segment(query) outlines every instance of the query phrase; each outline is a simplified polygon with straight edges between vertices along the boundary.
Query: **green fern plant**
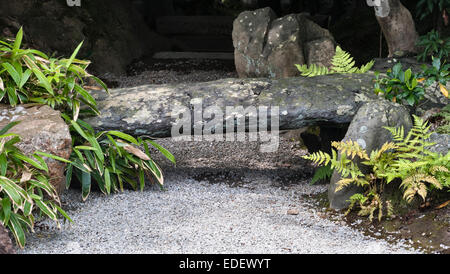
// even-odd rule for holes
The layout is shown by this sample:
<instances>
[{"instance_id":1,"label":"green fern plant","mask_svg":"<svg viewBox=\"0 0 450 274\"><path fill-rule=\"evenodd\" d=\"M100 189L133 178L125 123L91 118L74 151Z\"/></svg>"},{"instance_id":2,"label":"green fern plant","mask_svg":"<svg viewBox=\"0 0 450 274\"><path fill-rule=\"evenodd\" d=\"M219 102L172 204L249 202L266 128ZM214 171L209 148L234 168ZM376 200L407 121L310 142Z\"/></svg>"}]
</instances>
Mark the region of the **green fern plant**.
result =
<instances>
[{"instance_id":1,"label":"green fern plant","mask_svg":"<svg viewBox=\"0 0 450 274\"><path fill-rule=\"evenodd\" d=\"M329 163L328 165L322 166L320 167L316 170L310 183L311 185L321 180L325 180L331 178L332 175L334 170Z\"/></svg>"},{"instance_id":2,"label":"green fern plant","mask_svg":"<svg viewBox=\"0 0 450 274\"><path fill-rule=\"evenodd\" d=\"M300 72L302 76L310 77L329 74L338 73L364 73L370 70L374 64L374 60L373 60L359 68L355 66L355 62L352 56L347 52L343 50L338 46L336 48L336 52L331 62L331 67L329 68L312 64L311 66L303 65L295 65Z\"/></svg>"},{"instance_id":3,"label":"green fern plant","mask_svg":"<svg viewBox=\"0 0 450 274\"><path fill-rule=\"evenodd\" d=\"M385 185L396 179L402 180L400 186L403 190L403 198L410 203L417 194L425 200L429 187L439 189L448 186L450 165L450 152L444 156L430 151L425 148L433 144L426 141L431 136L430 126L418 117L414 116L414 126L405 137L404 127L397 128L385 127L392 135L394 141L383 144L381 148L371 151L369 155L358 143L351 140L338 142L332 142L332 155L320 151L302 157L320 165L329 165L343 176L338 182L336 192L350 185L355 184L364 188L366 192L353 195L350 199L349 212L356 204L360 209L358 215L369 216L370 222L378 210L378 219L381 220L385 210L388 216L393 212L391 201L383 201L381 197ZM361 164L369 167L370 172L364 174L354 161L357 156L361 160ZM341 153L339 158L337 150Z\"/></svg>"}]
</instances>

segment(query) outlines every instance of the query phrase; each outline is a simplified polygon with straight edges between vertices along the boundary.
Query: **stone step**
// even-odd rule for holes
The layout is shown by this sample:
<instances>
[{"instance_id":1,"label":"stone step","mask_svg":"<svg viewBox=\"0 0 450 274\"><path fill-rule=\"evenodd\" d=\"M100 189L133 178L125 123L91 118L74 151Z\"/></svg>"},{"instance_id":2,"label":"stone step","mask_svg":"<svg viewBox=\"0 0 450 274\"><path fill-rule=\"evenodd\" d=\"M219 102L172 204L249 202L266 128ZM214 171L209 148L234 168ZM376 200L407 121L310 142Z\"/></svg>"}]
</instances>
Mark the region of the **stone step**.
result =
<instances>
[{"instance_id":1,"label":"stone step","mask_svg":"<svg viewBox=\"0 0 450 274\"><path fill-rule=\"evenodd\" d=\"M233 60L234 58L234 54L229 52L157 52L151 57L154 59L205 59L226 60Z\"/></svg>"},{"instance_id":2,"label":"stone step","mask_svg":"<svg viewBox=\"0 0 450 274\"><path fill-rule=\"evenodd\" d=\"M234 18L230 16L163 16L156 18L156 31L161 34L172 35L178 35L182 34L191 35L231 35L232 31Z\"/></svg>"},{"instance_id":3,"label":"stone step","mask_svg":"<svg viewBox=\"0 0 450 274\"><path fill-rule=\"evenodd\" d=\"M176 35L174 36L170 36L171 40L174 44L174 48L172 50L176 48L177 51L183 51L206 52L233 52L234 50L231 34L230 36L192 35Z\"/></svg>"}]
</instances>

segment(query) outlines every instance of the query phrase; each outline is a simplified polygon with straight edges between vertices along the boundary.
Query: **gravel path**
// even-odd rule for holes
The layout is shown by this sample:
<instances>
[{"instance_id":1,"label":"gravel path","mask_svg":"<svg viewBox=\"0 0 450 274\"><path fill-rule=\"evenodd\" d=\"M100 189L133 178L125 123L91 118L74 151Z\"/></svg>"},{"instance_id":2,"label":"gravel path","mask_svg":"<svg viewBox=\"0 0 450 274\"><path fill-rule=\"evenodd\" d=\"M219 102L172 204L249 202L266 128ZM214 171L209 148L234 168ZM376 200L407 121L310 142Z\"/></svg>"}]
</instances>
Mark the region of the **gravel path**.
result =
<instances>
[{"instance_id":1,"label":"gravel path","mask_svg":"<svg viewBox=\"0 0 450 274\"><path fill-rule=\"evenodd\" d=\"M158 159L166 173L165 191L148 185L143 192L128 191L107 197L97 192L92 193L86 203L80 203L80 191L72 188L62 196L64 206L75 223L64 225L62 230L58 230L48 221L37 226L35 234L29 236L27 246L21 253L173 253L269 253L273 254L292 253L413 253L403 240L392 245L386 241L367 237L360 232L348 226L342 221L332 221L327 218L324 209L318 208L314 201L305 197L309 195L326 192L326 185L308 185L311 171L306 162L301 161L298 155L306 152L283 136L278 153L259 154L257 149L258 143L232 142L175 142L168 139L158 141L174 153L178 160L177 167L172 167L162 159Z\"/></svg>"},{"instance_id":2,"label":"gravel path","mask_svg":"<svg viewBox=\"0 0 450 274\"><path fill-rule=\"evenodd\" d=\"M324 188L310 188L303 185L292 186L286 189L274 188L266 184L254 184L252 188L246 187L233 188L223 184L212 184L183 178L167 181L167 191L162 192L158 190L148 188L143 192L126 192L109 197L95 194L84 204L73 202L79 199L79 192L71 191L64 197L72 201L68 206L75 209L68 211L76 224L67 225L61 230L41 230L28 239L28 246L22 253L133 253L152 253L288 253L411 253L401 244L391 245L382 240L371 239L348 227L322 218L300 198L298 194L314 192ZM298 210L298 215L286 214L289 209Z\"/></svg>"}]
</instances>

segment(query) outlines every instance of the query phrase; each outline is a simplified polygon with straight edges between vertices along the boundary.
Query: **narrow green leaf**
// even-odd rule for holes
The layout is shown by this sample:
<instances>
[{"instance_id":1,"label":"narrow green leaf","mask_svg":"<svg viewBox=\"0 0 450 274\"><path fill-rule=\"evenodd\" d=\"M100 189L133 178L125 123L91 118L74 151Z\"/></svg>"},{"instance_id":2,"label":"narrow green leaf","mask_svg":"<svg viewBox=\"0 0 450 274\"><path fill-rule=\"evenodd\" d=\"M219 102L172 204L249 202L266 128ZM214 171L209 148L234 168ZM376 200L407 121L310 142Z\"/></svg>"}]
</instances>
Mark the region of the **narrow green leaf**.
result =
<instances>
[{"instance_id":1,"label":"narrow green leaf","mask_svg":"<svg viewBox=\"0 0 450 274\"><path fill-rule=\"evenodd\" d=\"M69 67L72 63L78 53L78 52L82 46L83 44L83 42L81 42L74 51L71 56L68 60L66 64L65 65L66 69L69 68Z\"/></svg>"},{"instance_id":2,"label":"narrow green leaf","mask_svg":"<svg viewBox=\"0 0 450 274\"><path fill-rule=\"evenodd\" d=\"M38 79L41 85L52 95L54 95L54 92L52 87L50 83L43 73L39 70L35 68L32 69L32 70L35 75Z\"/></svg>"},{"instance_id":3,"label":"narrow green leaf","mask_svg":"<svg viewBox=\"0 0 450 274\"><path fill-rule=\"evenodd\" d=\"M8 227L13 234L14 238L15 238L17 243L19 246L19 247L23 249L25 245L25 234L22 226L19 221L17 217L18 215L14 213L11 214L10 222L8 226Z\"/></svg>"},{"instance_id":4,"label":"narrow green leaf","mask_svg":"<svg viewBox=\"0 0 450 274\"><path fill-rule=\"evenodd\" d=\"M50 158L56 160L67 163L71 163L71 161L55 155L51 154L38 151L36 151L35 154Z\"/></svg>"},{"instance_id":5,"label":"narrow green leaf","mask_svg":"<svg viewBox=\"0 0 450 274\"><path fill-rule=\"evenodd\" d=\"M105 168L104 176L105 180L105 187L108 195L109 193L110 195L111 185L110 173L108 169L108 168Z\"/></svg>"},{"instance_id":6,"label":"narrow green leaf","mask_svg":"<svg viewBox=\"0 0 450 274\"><path fill-rule=\"evenodd\" d=\"M85 202L88 197L90 193L91 185L91 174L86 172L82 172L81 185L82 183L82 200Z\"/></svg>"},{"instance_id":7,"label":"narrow green leaf","mask_svg":"<svg viewBox=\"0 0 450 274\"><path fill-rule=\"evenodd\" d=\"M144 141L151 143L150 144L156 148L168 159L173 163L176 164L176 161L174 156L166 149L157 143L151 140L148 139Z\"/></svg>"},{"instance_id":8,"label":"narrow green leaf","mask_svg":"<svg viewBox=\"0 0 450 274\"><path fill-rule=\"evenodd\" d=\"M20 48L22 42L23 36L23 28L21 27L18 32L15 39L13 46L13 51L18 51Z\"/></svg>"},{"instance_id":9,"label":"narrow green leaf","mask_svg":"<svg viewBox=\"0 0 450 274\"><path fill-rule=\"evenodd\" d=\"M138 145L138 144L137 140L133 137L127 134L117 131L108 131L107 134L109 134L113 135L130 142L136 145Z\"/></svg>"}]
</instances>

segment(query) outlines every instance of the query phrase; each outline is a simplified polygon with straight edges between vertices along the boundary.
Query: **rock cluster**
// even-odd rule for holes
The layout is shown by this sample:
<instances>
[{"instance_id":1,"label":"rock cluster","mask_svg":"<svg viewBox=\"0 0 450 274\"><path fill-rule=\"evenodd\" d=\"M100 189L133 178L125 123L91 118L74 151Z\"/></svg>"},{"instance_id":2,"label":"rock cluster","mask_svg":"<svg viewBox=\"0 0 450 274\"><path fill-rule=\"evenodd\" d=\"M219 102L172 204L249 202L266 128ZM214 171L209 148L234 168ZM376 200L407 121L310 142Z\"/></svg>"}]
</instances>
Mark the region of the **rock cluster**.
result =
<instances>
[{"instance_id":1,"label":"rock cluster","mask_svg":"<svg viewBox=\"0 0 450 274\"><path fill-rule=\"evenodd\" d=\"M294 64L315 64L325 66L331 66L330 62L335 52L335 42L333 37L329 31L322 28L311 20L304 14L291 14L277 19L273 10L269 7L252 11L246 11L241 13L234 21L232 34L235 51L235 63L237 72L241 78L250 77L266 77L279 78L295 76L300 74Z\"/></svg>"}]
</instances>

